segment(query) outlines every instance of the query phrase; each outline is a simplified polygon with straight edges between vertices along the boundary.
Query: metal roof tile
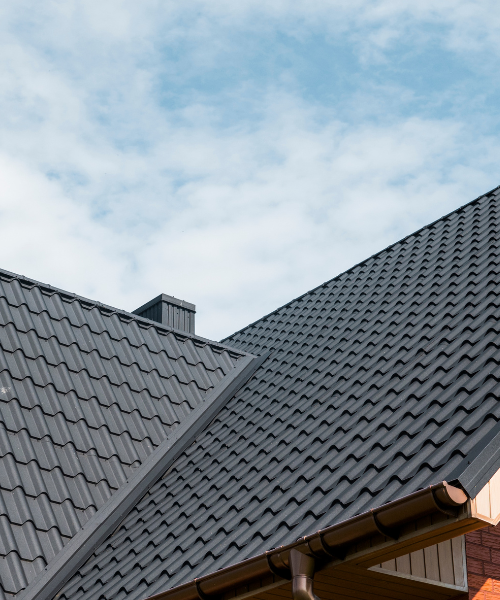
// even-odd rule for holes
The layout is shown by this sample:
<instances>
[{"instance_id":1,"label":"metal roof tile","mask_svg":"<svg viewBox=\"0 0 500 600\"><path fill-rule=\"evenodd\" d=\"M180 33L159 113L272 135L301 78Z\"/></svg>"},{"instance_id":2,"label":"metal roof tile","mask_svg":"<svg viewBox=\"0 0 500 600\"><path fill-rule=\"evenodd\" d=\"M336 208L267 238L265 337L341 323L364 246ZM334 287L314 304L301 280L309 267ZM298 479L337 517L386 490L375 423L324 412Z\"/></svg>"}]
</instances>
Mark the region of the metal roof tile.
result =
<instances>
[{"instance_id":1,"label":"metal roof tile","mask_svg":"<svg viewBox=\"0 0 500 600\"><path fill-rule=\"evenodd\" d=\"M112 404L109 408L99 407L96 402L96 409L98 406L100 419L99 420L95 419L96 423L96 428L106 424L111 434L119 435L126 431L130 432L126 420L127 415L121 411L117 404ZM91 423L87 418L87 422Z\"/></svg>"},{"instance_id":2,"label":"metal roof tile","mask_svg":"<svg viewBox=\"0 0 500 600\"><path fill-rule=\"evenodd\" d=\"M102 467L102 471L105 476L98 479L95 483L99 483L102 481L107 481L110 487L116 489L126 481L127 476L122 463L117 456L112 456L108 461L101 461L100 466Z\"/></svg>"},{"instance_id":3,"label":"metal roof tile","mask_svg":"<svg viewBox=\"0 0 500 600\"><path fill-rule=\"evenodd\" d=\"M38 558L43 558L43 551L35 528L32 522L28 521L21 526L17 525L9 525L11 528L11 537L9 540L9 545L5 549L8 553L14 540L17 546L17 551L21 559L27 561L34 561ZM1 524L2 517L0 517L0 522ZM0 524L0 530L2 527ZM0 539L2 537L0 533Z\"/></svg>"},{"instance_id":4,"label":"metal roof tile","mask_svg":"<svg viewBox=\"0 0 500 600\"><path fill-rule=\"evenodd\" d=\"M54 558L56 554L62 550L64 545L63 540L58 530L54 527L48 531L42 531L37 528L37 534L42 550L42 555L45 561L48 563Z\"/></svg>"},{"instance_id":5,"label":"metal roof tile","mask_svg":"<svg viewBox=\"0 0 500 600\"><path fill-rule=\"evenodd\" d=\"M53 512L56 516L57 524L57 528L60 534L63 538L71 538L80 528L80 522L76 511L71 501L68 499L61 503L58 503L51 500Z\"/></svg>"},{"instance_id":6,"label":"metal roof tile","mask_svg":"<svg viewBox=\"0 0 500 600\"><path fill-rule=\"evenodd\" d=\"M58 527L57 519L53 509L53 506L47 495L43 493L34 498L26 497L23 490L17 488L11 493L12 501L16 502L19 511L19 505L23 500L28 505L33 522L38 532L50 532ZM9 493L2 489L2 494L6 497ZM58 530L56 538L60 537ZM24 518L19 521L26 522ZM11 513L9 509L9 519Z\"/></svg>"},{"instance_id":7,"label":"metal roof tile","mask_svg":"<svg viewBox=\"0 0 500 600\"><path fill-rule=\"evenodd\" d=\"M0 556L0 579L2 583L2 588L7 592L14 594L25 587L26 587L28 581L26 577L24 569L20 559L16 552L11 552L4 556Z\"/></svg>"}]
</instances>

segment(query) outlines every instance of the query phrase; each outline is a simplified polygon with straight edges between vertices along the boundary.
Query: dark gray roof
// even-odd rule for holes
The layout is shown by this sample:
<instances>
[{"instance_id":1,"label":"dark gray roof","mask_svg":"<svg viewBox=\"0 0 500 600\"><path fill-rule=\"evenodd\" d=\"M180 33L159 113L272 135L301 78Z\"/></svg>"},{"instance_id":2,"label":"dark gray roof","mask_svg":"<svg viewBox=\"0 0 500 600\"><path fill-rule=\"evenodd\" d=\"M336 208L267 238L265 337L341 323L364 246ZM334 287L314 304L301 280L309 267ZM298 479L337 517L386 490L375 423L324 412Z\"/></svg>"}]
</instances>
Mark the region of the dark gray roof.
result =
<instances>
[{"instance_id":1,"label":"dark gray roof","mask_svg":"<svg viewBox=\"0 0 500 600\"><path fill-rule=\"evenodd\" d=\"M14 594L22 590L145 459L227 374L231 373L245 353L224 346L76 296L0 270L0 597Z\"/></svg>"},{"instance_id":2,"label":"dark gray roof","mask_svg":"<svg viewBox=\"0 0 500 600\"><path fill-rule=\"evenodd\" d=\"M128 515L118 529L63 588L60 600L137 600L270 549L431 484L461 475L467 460L497 432L500 415L500 193L497 189L385 250L228 338L225 342L255 354L274 349L252 380L230 400L217 417Z\"/></svg>"}]
</instances>

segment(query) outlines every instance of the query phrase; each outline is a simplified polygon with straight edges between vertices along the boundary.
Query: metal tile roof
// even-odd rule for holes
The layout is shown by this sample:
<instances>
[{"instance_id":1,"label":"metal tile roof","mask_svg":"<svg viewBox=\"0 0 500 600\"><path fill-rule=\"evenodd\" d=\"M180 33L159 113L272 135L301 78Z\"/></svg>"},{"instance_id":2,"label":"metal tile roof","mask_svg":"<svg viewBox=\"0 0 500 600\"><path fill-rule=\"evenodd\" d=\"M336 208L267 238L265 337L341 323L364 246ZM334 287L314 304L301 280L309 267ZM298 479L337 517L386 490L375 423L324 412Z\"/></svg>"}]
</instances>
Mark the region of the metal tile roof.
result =
<instances>
[{"instance_id":1,"label":"metal tile roof","mask_svg":"<svg viewBox=\"0 0 500 600\"><path fill-rule=\"evenodd\" d=\"M4 271L0 271L0 597L10 597L25 588L70 539L184 418L196 408L211 389L235 368L244 353L87 300Z\"/></svg>"},{"instance_id":2,"label":"metal tile roof","mask_svg":"<svg viewBox=\"0 0 500 600\"><path fill-rule=\"evenodd\" d=\"M225 342L255 354L275 349L251 381L230 400L207 430L181 456L62 590L60 600L138 600L303 536L438 481L458 477L464 459L491 437L500 418L500 193L497 189L399 242L228 338Z\"/></svg>"}]
</instances>

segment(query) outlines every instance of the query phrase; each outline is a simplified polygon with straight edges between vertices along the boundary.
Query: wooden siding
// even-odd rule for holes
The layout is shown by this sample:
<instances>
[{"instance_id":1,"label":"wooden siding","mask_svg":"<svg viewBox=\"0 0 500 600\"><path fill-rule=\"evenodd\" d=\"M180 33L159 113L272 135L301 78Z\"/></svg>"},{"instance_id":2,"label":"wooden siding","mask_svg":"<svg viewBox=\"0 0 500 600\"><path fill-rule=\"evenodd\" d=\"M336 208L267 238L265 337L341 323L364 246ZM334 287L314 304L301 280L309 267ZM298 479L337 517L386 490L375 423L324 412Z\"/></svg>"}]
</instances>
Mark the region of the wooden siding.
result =
<instances>
[{"instance_id":1,"label":"wooden siding","mask_svg":"<svg viewBox=\"0 0 500 600\"><path fill-rule=\"evenodd\" d=\"M472 510L474 514L481 518L485 518L493 524L497 524L500 517L500 469L478 494L474 500L472 500Z\"/></svg>"},{"instance_id":2,"label":"wooden siding","mask_svg":"<svg viewBox=\"0 0 500 600\"><path fill-rule=\"evenodd\" d=\"M370 568L376 571L389 571L395 574L402 574L424 579L456 586L460 588L467 589L465 550L465 544L464 535L428 547L385 562Z\"/></svg>"}]
</instances>

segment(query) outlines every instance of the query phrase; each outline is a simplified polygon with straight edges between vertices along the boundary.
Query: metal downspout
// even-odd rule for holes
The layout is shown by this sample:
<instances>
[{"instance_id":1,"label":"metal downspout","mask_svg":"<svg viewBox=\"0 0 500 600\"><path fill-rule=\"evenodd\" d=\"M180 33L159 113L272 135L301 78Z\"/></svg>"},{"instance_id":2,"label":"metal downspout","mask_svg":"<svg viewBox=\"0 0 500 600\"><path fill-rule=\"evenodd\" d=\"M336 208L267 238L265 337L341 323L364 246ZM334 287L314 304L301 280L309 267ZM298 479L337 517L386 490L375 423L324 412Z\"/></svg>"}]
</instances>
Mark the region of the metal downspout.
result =
<instances>
[{"instance_id":1,"label":"metal downspout","mask_svg":"<svg viewBox=\"0 0 500 600\"><path fill-rule=\"evenodd\" d=\"M295 549L290 549L289 561L292 578L292 596L293 600L321 600L314 594L313 587L313 580L315 568L315 559Z\"/></svg>"}]
</instances>

